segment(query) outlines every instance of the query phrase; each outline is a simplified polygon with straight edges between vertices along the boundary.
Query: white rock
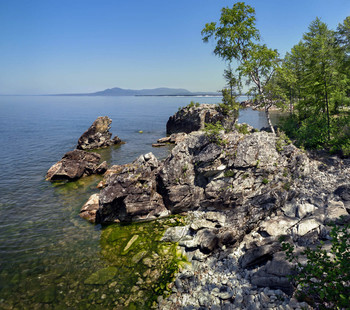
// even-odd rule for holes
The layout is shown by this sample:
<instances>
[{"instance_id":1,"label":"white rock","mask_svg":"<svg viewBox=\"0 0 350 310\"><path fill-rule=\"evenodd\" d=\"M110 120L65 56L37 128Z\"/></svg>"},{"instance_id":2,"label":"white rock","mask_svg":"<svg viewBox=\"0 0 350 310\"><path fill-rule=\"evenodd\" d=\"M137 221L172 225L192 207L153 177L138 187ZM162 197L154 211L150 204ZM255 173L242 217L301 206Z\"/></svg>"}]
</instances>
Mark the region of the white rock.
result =
<instances>
[{"instance_id":1,"label":"white rock","mask_svg":"<svg viewBox=\"0 0 350 310\"><path fill-rule=\"evenodd\" d=\"M345 207L343 202L339 201L330 201L328 204L326 211L326 214L327 220L332 221L336 220L337 219L342 216L346 216L349 215Z\"/></svg>"},{"instance_id":2,"label":"white rock","mask_svg":"<svg viewBox=\"0 0 350 310\"><path fill-rule=\"evenodd\" d=\"M306 215L311 214L316 210L316 207L313 205L309 203L301 203L303 204L299 204L297 208L297 214L299 218L304 218Z\"/></svg>"},{"instance_id":3,"label":"white rock","mask_svg":"<svg viewBox=\"0 0 350 310\"><path fill-rule=\"evenodd\" d=\"M319 227L321 224L319 221L313 218L307 218L309 219L302 220L297 226L297 231L296 231L299 236L303 236L312 230Z\"/></svg>"}]
</instances>

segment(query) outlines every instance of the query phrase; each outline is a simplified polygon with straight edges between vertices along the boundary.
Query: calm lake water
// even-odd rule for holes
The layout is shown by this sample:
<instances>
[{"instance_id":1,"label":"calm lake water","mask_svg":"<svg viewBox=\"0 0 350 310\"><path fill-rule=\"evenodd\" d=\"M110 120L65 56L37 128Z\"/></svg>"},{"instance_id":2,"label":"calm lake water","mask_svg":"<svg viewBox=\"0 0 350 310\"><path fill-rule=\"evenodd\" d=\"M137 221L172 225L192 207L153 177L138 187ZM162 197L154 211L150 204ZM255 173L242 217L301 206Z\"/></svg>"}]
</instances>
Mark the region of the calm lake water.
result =
<instances>
[{"instance_id":1,"label":"calm lake water","mask_svg":"<svg viewBox=\"0 0 350 310\"><path fill-rule=\"evenodd\" d=\"M109 238L114 234L120 236L135 228L113 225L104 228L98 225L91 225L78 216L79 210L91 194L97 192L96 185L101 178L97 175L67 184L52 184L45 181L45 175L50 166L60 159L66 152L74 149L78 139L97 117L107 115L113 120L111 131L127 143L119 147L113 147L99 151L103 158L110 164L123 164L131 161L141 154L152 152L159 158L165 158L170 150L166 147L162 148L152 148L151 144L161 137L165 136L165 126L169 116L174 114L180 106L185 106L192 100L202 103L217 103L221 98L157 97L66 97L36 96L0 96L0 305L0 309L96 309L117 307L128 293L127 286L116 288L123 280L118 273L118 253L112 250L117 247L118 237ZM264 113L248 109L240 112L239 122L245 122L257 128L267 126ZM115 281L110 277L103 283L94 283L91 276L103 270L111 271ZM145 232L149 226L136 226ZM133 273L132 266L128 266L129 272ZM128 242L125 236L120 242Z\"/></svg>"}]
</instances>

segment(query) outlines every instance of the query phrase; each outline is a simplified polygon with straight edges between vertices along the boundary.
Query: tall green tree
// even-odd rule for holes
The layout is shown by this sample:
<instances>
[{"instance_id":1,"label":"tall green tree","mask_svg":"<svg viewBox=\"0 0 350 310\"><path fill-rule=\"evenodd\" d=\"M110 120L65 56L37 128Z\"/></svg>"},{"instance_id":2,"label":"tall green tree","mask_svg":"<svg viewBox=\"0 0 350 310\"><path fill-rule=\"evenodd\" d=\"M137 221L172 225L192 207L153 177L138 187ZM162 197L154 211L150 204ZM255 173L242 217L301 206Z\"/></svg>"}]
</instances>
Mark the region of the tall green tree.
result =
<instances>
[{"instance_id":1,"label":"tall green tree","mask_svg":"<svg viewBox=\"0 0 350 310\"><path fill-rule=\"evenodd\" d=\"M259 44L260 38L259 30L256 27L255 9L243 2L236 2L231 9L227 7L221 10L221 15L219 23L212 22L206 24L202 31L203 41L207 43L211 37L217 42L213 53L218 56L230 64L235 60L238 65L237 70L240 78L245 79L248 84L254 86L250 89L250 93L254 95L255 100L260 107L264 107L271 130L274 134L274 129L270 121L269 110L272 104L266 95L266 88L276 69L279 61L277 51L267 48L267 46Z\"/></svg>"},{"instance_id":2,"label":"tall green tree","mask_svg":"<svg viewBox=\"0 0 350 310\"><path fill-rule=\"evenodd\" d=\"M330 100L335 88L338 76L339 58L339 50L336 44L334 32L328 29L327 25L318 18L317 18L309 25L309 30L303 37L305 45L308 51L307 66L306 65L309 81L310 93L314 94L316 100L314 105L316 109L316 112L321 112L326 113L327 119L327 132L328 140L330 140Z\"/></svg>"},{"instance_id":3,"label":"tall green tree","mask_svg":"<svg viewBox=\"0 0 350 310\"><path fill-rule=\"evenodd\" d=\"M346 108L350 101L350 17L348 17L338 26L337 31L333 31L317 17L311 24L302 39L285 57L281 66L274 77L274 82L279 86L278 91L282 92L293 104L295 112L284 128L302 144L308 147L326 147L332 150L342 150L343 154L350 154L350 138L349 119Z\"/></svg>"}]
</instances>

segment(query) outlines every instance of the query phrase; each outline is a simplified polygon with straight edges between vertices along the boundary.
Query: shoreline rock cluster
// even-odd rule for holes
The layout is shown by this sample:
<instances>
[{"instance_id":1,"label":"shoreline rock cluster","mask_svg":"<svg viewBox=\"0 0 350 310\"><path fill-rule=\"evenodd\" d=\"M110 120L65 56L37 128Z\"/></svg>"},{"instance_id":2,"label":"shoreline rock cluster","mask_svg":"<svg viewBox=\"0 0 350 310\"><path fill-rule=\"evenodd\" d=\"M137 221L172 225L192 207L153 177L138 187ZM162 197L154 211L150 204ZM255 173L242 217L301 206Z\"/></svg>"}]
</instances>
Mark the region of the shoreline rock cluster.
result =
<instances>
[{"instance_id":1,"label":"shoreline rock cluster","mask_svg":"<svg viewBox=\"0 0 350 310\"><path fill-rule=\"evenodd\" d=\"M142 155L131 163L123 165L113 165L104 174L104 178L99 184L100 192L91 196L87 203L81 208L80 216L94 223L105 224L119 222L148 221L179 213L187 213L188 225L172 227L167 230L163 238L164 242L177 242L183 254L187 257L190 264L179 271L174 282L170 284L171 294L168 298L158 297L158 309L293 309L312 308L305 303L298 303L293 295L294 288L287 277L292 271L292 265L285 260L279 239L282 236L295 247L295 251L300 252L307 247L315 247L322 241L329 245L330 222L336 221L341 225L350 221L350 160L331 157L322 161L311 157L280 136L263 131L258 132L245 124L244 130L235 129L228 132L213 133L200 131L209 117L214 124L218 118L226 127L232 128L229 118L225 118L204 104L203 107L186 107L168 119L167 132L171 136L157 141L161 143L176 143L168 157L160 162L152 153Z\"/></svg>"},{"instance_id":2,"label":"shoreline rock cluster","mask_svg":"<svg viewBox=\"0 0 350 310\"><path fill-rule=\"evenodd\" d=\"M349 221L350 201L350 161L333 157L330 165L313 159L281 137L265 132L256 132L248 126L248 134L241 133L237 130L227 133L221 132L219 138L213 142L204 131L195 131L183 136L182 142L178 142L164 161L158 161L152 153L141 156L131 164L111 166L100 185L102 189L93 209L83 206L81 216L87 213L90 221L100 223L147 220L184 212L189 214L189 226L175 227L166 232L163 240L177 242L193 267L181 271L175 280L170 297L165 299L159 298L159 309L298 309L309 307L304 303L298 303L291 295L294 289L287 277L293 268L285 259L278 238L283 235L300 253L306 246L315 247L321 240L329 243L329 221Z\"/></svg>"},{"instance_id":3,"label":"shoreline rock cluster","mask_svg":"<svg viewBox=\"0 0 350 310\"><path fill-rule=\"evenodd\" d=\"M97 153L84 151L109 146L115 144L119 144L123 143L117 135L111 140L112 135L109 131L112 120L106 116L104 117L98 117L89 128L79 139L75 150L66 153L61 160L54 164L48 171L46 176L46 180L51 181L71 181L94 174L103 174L108 169L108 165L106 161L100 163L101 156Z\"/></svg>"}]
</instances>

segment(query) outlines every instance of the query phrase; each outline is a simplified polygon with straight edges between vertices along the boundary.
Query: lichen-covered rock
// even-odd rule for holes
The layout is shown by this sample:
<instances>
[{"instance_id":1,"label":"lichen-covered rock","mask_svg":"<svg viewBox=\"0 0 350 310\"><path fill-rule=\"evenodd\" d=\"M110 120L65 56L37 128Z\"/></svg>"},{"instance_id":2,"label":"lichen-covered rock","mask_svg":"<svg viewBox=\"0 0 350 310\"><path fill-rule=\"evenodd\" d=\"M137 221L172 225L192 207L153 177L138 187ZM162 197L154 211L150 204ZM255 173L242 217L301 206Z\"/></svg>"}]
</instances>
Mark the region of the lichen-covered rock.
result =
<instances>
[{"instance_id":1,"label":"lichen-covered rock","mask_svg":"<svg viewBox=\"0 0 350 310\"><path fill-rule=\"evenodd\" d=\"M46 176L46 180L53 181L69 181L76 180L82 177L87 176L98 173L103 173L105 170L106 164L104 161L100 166L100 155L96 153L88 152L80 150L75 150L66 153L61 160L54 164L48 171Z\"/></svg>"},{"instance_id":2,"label":"lichen-covered rock","mask_svg":"<svg viewBox=\"0 0 350 310\"><path fill-rule=\"evenodd\" d=\"M89 128L87 131L85 131L79 139L76 148L83 150L95 149L109 146L115 144L119 144L123 142L116 136L111 140L112 135L109 131L112 120L106 116L103 117L98 117Z\"/></svg>"}]
</instances>

